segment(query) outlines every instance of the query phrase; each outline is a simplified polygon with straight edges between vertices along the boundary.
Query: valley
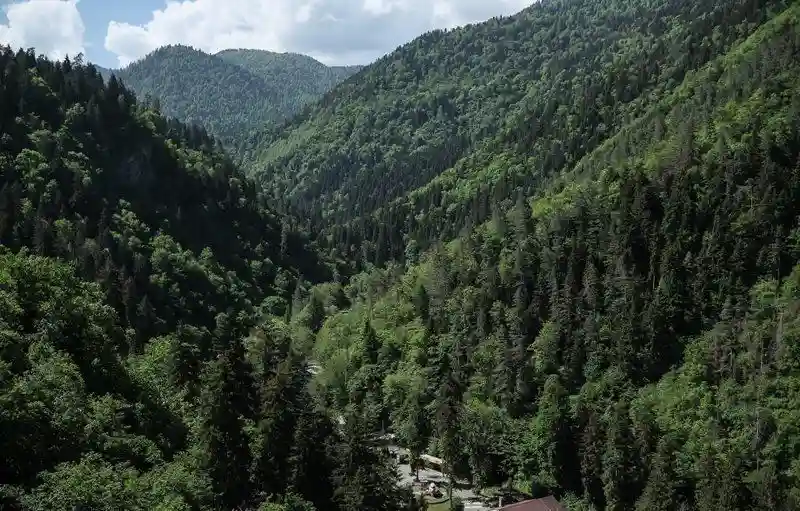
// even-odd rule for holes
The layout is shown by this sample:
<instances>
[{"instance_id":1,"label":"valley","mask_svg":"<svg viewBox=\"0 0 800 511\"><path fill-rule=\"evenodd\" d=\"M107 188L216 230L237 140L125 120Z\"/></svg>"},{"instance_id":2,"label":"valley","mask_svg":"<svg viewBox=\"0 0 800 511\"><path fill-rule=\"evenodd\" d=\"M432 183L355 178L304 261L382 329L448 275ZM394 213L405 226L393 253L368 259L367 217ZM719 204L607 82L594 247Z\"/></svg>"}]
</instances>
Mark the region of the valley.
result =
<instances>
[{"instance_id":1,"label":"valley","mask_svg":"<svg viewBox=\"0 0 800 511\"><path fill-rule=\"evenodd\" d=\"M0 508L14 510L111 509L310 511L490 510L523 499L548 499L571 511L800 510L800 315L800 3L788 0L543 0L513 15L426 33L365 66L327 66L304 55L237 48L211 54L182 45L166 45L120 71L100 69L82 58L48 59L31 50L0 47L0 446ZM434 479L442 495L419 497ZM412 475L423 461L422 484Z\"/></svg>"}]
</instances>

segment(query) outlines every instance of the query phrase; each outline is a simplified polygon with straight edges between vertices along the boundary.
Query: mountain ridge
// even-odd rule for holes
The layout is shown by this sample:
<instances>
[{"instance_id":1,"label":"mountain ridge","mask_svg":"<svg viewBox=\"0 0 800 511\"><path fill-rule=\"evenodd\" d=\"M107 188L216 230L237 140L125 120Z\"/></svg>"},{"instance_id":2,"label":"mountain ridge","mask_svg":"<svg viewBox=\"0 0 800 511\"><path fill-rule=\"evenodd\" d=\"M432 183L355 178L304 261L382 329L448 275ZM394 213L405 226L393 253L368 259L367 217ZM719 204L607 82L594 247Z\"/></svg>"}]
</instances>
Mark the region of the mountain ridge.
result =
<instances>
[{"instance_id":1,"label":"mountain ridge","mask_svg":"<svg viewBox=\"0 0 800 511\"><path fill-rule=\"evenodd\" d=\"M758 2L745 0L726 6L705 2L658 3L645 13L613 1L611 8L589 1L570 2L552 1L537 4L514 16L499 18L471 27L427 33L374 63L276 130L253 135L247 142L245 164L284 205L285 210L295 210L351 259L361 260L364 244L371 262L402 258L409 242L425 248L440 240L452 239L464 228L463 219L472 215L472 225L487 220L491 201L513 204L516 194L529 195L540 181L567 169L644 109L650 98L678 85L685 74L701 67L712 57L744 37L787 2L768 2L757 10ZM720 36L708 36L715 26ZM545 126L556 126L559 136Z\"/></svg>"},{"instance_id":2,"label":"mountain ridge","mask_svg":"<svg viewBox=\"0 0 800 511\"><path fill-rule=\"evenodd\" d=\"M199 123L228 145L233 145L248 132L289 118L306 105L316 100L336 84L358 71L359 66L341 67L329 67L306 55L272 52L261 50L224 50L213 55L187 45L169 45L157 49L138 60L120 69L103 70L106 76L115 75L142 98L148 97L158 100L159 107L165 114L189 123Z\"/></svg>"}]
</instances>

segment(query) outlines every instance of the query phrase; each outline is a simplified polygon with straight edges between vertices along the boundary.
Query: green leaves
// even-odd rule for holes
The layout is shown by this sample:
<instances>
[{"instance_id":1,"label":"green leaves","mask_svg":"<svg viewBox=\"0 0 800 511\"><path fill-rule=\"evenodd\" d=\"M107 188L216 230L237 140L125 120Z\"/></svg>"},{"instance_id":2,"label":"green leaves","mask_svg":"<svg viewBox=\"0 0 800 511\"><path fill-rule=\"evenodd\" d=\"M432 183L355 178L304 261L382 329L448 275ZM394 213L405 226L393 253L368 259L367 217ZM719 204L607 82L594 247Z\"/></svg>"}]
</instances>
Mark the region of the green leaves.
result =
<instances>
[{"instance_id":1,"label":"green leaves","mask_svg":"<svg viewBox=\"0 0 800 511\"><path fill-rule=\"evenodd\" d=\"M0 89L0 123L4 126L0 149L0 323L0 434L2 495L0 507L42 509L208 509L224 501L232 505L255 503L251 490L250 436L256 413L252 372L241 344L258 314L254 304L261 304L269 293L285 304L301 270L311 282L328 273L303 236L269 209L266 201L201 127L186 127L146 109L113 76L105 83L93 67L77 62L52 62L28 53L1 48L0 68L11 86Z\"/></svg>"}]
</instances>

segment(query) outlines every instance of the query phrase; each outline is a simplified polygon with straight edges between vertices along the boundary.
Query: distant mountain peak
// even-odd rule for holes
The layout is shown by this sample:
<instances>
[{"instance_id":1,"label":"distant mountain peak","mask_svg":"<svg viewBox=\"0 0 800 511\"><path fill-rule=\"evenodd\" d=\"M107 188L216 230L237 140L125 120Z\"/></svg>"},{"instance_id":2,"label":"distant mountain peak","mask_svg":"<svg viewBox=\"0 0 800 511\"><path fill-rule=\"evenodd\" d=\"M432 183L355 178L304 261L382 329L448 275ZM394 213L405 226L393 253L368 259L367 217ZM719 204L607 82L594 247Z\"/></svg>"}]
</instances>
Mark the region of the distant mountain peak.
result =
<instances>
[{"instance_id":1,"label":"distant mountain peak","mask_svg":"<svg viewBox=\"0 0 800 511\"><path fill-rule=\"evenodd\" d=\"M226 143L235 143L252 130L282 122L296 114L306 105L320 98L337 84L358 71L361 67L330 67L308 56L294 53L279 53L266 50L248 49L230 49L211 54L194 47L182 44L171 44L160 47L122 69L99 69L104 76L114 74L140 97L147 96L158 99L163 113L186 122L203 124L213 134Z\"/></svg>"}]
</instances>

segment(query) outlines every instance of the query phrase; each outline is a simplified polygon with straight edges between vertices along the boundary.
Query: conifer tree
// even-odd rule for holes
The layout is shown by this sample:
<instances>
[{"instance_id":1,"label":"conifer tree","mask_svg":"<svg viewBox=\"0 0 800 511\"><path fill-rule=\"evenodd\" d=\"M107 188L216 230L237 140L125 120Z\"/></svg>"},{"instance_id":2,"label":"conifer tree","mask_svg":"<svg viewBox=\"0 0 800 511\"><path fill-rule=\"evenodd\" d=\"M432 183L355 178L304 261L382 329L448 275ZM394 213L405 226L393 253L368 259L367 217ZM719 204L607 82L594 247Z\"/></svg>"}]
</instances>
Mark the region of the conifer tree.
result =
<instances>
[{"instance_id":1,"label":"conifer tree","mask_svg":"<svg viewBox=\"0 0 800 511\"><path fill-rule=\"evenodd\" d=\"M339 464L334 473L334 483L336 487L334 498L340 510L391 511L404 509L411 500L411 494L400 489L396 486L397 474L396 469L389 456L388 451L374 447L368 437L367 423L360 416L358 411L351 409L345 417L343 436L334 453Z\"/></svg>"},{"instance_id":2,"label":"conifer tree","mask_svg":"<svg viewBox=\"0 0 800 511\"><path fill-rule=\"evenodd\" d=\"M634 475L636 468L635 463L634 446L627 403L621 402L614 407L607 429L607 435L602 464L603 468L602 478L606 503L606 509L610 511L624 511L632 508L636 496Z\"/></svg>"},{"instance_id":3,"label":"conifer tree","mask_svg":"<svg viewBox=\"0 0 800 511\"><path fill-rule=\"evenodd\" d=\"M679 510L680 499L677 490L677 480L674 468L674 454L678 446L676 439L668 435L660 440L650 469L650 473L642 495L636 502L636 511L675 511Z\"/></svg>"},{"instance_id":4,"label":"conifer tree","mask_svg":"<svg viewBox=\"0 0 800 511\"><path fill-rule=\"evenodd\" d=\"M219 504L231 508L246 505L251 497L250 474L250 461L251 457L248 440L244 431L244 421L248 416L250 411L243 406L251 389L246 388L247 382L238 379L241 374L236 368L244 365L242 343L237 340L231 340L228 349L209 364L203 383L203 392L201 396L201 437L204 448L204 466L208 472L212 482L213 492Z\"/></svg>"}]
</instances>

